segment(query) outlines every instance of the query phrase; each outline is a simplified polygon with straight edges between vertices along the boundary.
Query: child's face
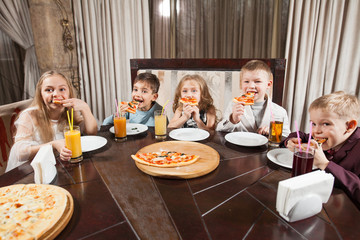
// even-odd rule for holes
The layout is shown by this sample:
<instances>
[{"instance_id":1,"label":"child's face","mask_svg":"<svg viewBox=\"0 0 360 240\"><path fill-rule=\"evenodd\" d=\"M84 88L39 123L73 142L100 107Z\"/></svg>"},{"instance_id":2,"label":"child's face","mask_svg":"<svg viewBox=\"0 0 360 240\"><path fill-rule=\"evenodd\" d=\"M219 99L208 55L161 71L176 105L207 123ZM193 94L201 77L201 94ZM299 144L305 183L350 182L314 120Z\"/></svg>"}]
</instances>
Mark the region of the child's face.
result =
<instances>
[{"instance_id":1,"label":"child's face","mask_svg":"<svg viewBox=\"0 0 360 240\"><path fill-rule=\"evenodd\" d=\"M53 103L54 98L55 99L59 99L61 100L68 99L70 95L70 90L66 80L62 77L59 75L54 75L44 79L44 80L41 86L41 95L44 102L46 106L50 109L59 109L63 108L63 104L57 104Z\"/></svg>"},{"instance_id":2,"label":"child's face","mask_svg":"<svg viewBox=\"0 0 360 240\"><path fill-rule=\"evenodd\" d=\"M269 76L266 72L262 70L258 70L254 71L243 70L242 75L241 84L241 88L244 93L251 92L255 92L254 101L255 102L263 102L265 99L266 90L270 88L273 82L269 80Z\"/></svg>"},{"instance_id":3,"label":"child's face","mask_svg":"<svg viewBox=\"0 0 360 240\"><path fill-rule=\"evenodd\" d=\"M197 99L198 103L199 101L200 103L201 97L200 85L194 80L185 80L183 84L181 90L181 98L184 98L188 97Z\"/></svg>"},{"instance_id":4,"label":"child's face","mask_svg":"<svg viewBox=\"0 0 360 240\"><path fill-rule=\"evenodd\" d=\"M312 130L312 136L318 139L324 138L328 140L322 144L323 150L328 150L332 148L333 149L337 150L337 147L340 147L346 140L350 134L346 133L347 129L347 121L339 116L333 112L328 112L323 109L313 109L309 111L310 115L310 119L313 123Z\"/></svg>"},{"instance_id":5,"label":"child's face","mask_svg":"<svg viewBox=\"0 0 360 240\"><path fill-rule=\"evenodd\" d=\"M138 102L139 102L138 109L142 111L149 111L152 106L152 102L156 100L158 96L158 94L153 92L149 84L144 81L139 81L134 84L132 94L132 99Z\"/></svg>"}]
</instances>

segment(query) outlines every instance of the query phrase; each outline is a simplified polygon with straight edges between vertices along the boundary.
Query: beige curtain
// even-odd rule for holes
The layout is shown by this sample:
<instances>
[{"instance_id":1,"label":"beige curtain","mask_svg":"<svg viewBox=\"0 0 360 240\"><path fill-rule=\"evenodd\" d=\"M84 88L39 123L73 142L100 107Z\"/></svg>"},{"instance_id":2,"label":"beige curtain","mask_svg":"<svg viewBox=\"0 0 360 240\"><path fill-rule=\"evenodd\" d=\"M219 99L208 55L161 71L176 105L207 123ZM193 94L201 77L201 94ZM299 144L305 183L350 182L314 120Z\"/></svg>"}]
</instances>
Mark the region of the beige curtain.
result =
<instances>
[{"instance_id":1,"label":"beige curtain","mask_svg":"<svg viewBox=\"0 0 360 240\"><path fill-rule=\"evenodd\" d=\"M150 58L150 40L149 17L149 9L148 0L124 0L120 1L116 0L74 0L73 2L78 55L79 63L79 73L81 84L81 96L90 106L94 115L101 123L105 117L111 115L115 109L115 98L119 100L130 100L131 96L130 58Z\"/></svg>"},{"instance_id":2,"label":"beige curtain","mask_svg":"<svg viewBox=\"0 0 360 240\"><path fill-rule=\"evenodd\" d=\"M285 52L286 33L287 23L288 0L270 0L266 1L260 0L196 0L192 1L186 0L152 0L151 5L152 9L151 13L152 49L152 57L157 58L268 58L283 57ZM175 54L171 53L175 47ZM175 10L171 11L173 5ZM175 27L176 31L172 31Z\"/></svg>"},{"instance_id":3,"label":"beige curtain","mask_svg":"<svg viewBox=\"0 0 360 240\"><path fill-rule=\"evenodd\" d=\"M29 10L28 6L27 1L19 0L0 0L0 29L5 33L15 42L19 45L26 50L24 64L24 71L25 75L24 84L24 91L23 98L27 99L34 96L36 84L39 78L39 70L35 51Z\"/></svg>"},{"instance_id":4,"label":"beige curtain","mask_svg":"<svg viewBox=\"0 0 360 240\"><path fill-rule=\"evenodd\" d=\"M360 21L360 1L356 0L299 0L290 2L287 40L285 57L287 58L286 82L284 99L285 105L292 123L292 130L294 130L294 123L295 119L299 124L299 128L304 131L308 131L309 127L309 116L307 110L312 101L322 95L330 93L335 91L342 90L360 97L360 29L359 25Z\"/></svg>"}]
</instances>

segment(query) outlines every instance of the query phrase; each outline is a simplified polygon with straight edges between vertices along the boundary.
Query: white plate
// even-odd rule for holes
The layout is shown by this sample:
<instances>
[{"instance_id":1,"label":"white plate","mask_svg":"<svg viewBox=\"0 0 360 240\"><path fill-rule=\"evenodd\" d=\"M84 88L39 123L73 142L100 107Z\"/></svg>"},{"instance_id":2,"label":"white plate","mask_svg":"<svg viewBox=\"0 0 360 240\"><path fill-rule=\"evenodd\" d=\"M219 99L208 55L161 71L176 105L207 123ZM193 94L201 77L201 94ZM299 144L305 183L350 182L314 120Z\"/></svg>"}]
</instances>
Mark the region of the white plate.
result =
<instances>
[{"instance_id":1,"label":"white plate","mask_svg":"<svg viewBox=\"0 0 360 240\"><path fill-rule=\"evenodd\" d=\"M182 141L200 141L205 139L209 137L210 136L209 132L206 131L201 129L195 128L178 128L180 129L172 130L169 134L169 136L174 139Z\"/></svg>"},{"instance_id":2,"label":"white plate","mask_svg":"<svg viewBox=\"0 0 360 240\"><path fill-rule=\"evenodd\" d=\"M248 132L231 132L233 133L228 133L225 137L226 140L231 143L242 146L249 146L247 147L260 146L265 144L269 141L268 140L265 136L259 134Z\"/></svg>"},{"instance_id":3,"label":"white plate","mask_svg":"<svg viewBox=\"0 0 360 240\"><path fill-rule=\"evenodd\" d=\"M292 169L293 157L293 152L292 152L286 148L277 148L279 149L274 149L269 151L267 154L268 159L278 165L288 168Z\"/></svg>"},{"instance_id":4,"label":"white plate","mask_svg":"<svg viewBox=\"0 0 360 240\"><path fill-rule=\"evenodd\" d=\"M139 134L148 130L148 126L141 124L131 123L127 123L126 125L126 129L127 135L134 135ZM112 133L115 133L114 128L115 127L112 127L108 130Z\"/></svg>"},{"instance_id":5,"label":"white plate","mask_svg":"<svg viewBox=\"0 0 360 240\"><path fill-rule=\"evenodd\" d=\"M281 166L284 167L292 169L293 159L293 152L292 152L286 148L277 148L279 149L274 149L269 151L267 154L268 159L276 164ZM313 170L317 168L313 166Z\"/></svg>"},{"instance_id":6,"label":"white plate","mask_svg":"<svg viewBox=\"0 0 360 240\"><path fill-rule=\"evenodd\" d=\"M107 141L107 139L103 137L99 136L82 136L81 138L81 142L82 152L87 152L95 150L100 148L106 145Z\"/></svg>"}]
</instances>

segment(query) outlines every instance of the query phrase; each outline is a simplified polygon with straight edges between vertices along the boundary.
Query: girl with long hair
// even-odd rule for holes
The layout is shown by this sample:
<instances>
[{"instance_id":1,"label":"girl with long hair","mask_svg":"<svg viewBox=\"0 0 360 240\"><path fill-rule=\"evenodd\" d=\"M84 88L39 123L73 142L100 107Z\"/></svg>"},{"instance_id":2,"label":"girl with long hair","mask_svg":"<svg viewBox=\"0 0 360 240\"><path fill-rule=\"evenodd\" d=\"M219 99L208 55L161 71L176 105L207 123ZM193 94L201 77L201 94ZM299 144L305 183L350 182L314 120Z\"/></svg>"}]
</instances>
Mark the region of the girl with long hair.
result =
<instances>
[{"instance_id":1,"label":"girl with long hair","mask_svg":"<svg viewBox=\"0 0 360 240\"><path fill-rule=\"evenodd\" d=\"M207 85L204 79L199 75L196 74L192 75L185 75L180 81L176 89L173 106L174 115L170 122L168 126L170 128L191 127L198 128L206 130L211 130L215 129L216 121L216 110L213 104L213 100L211 96ZM198 105L183 104L180 101L181 98L196 98Z\"/></svg>"},{"instance_id":2,"label":"girl with long hair","mask_svg":"<svg viewBox=\"0 0 360 240\"><path fill-rule=\"evenodd\" d=\"M14 142L11 150L6 171L13 169L28 160L32 160L40 148L46 144L51 144L54 150L60 153L60 159L66 161L71 158L71 151L65 147L65 142L63 132L65 125L68 123L66 111L72 108L74 109L74 125L80 125L81 130L87 134L97 134L97 122L92 113L87 103L75 97L74 89L70 81L62 74L56 71L46 71L40 78L37 84L36 89L35 96L31 105L20 113L19 118L15 121L16 131Z\"/></svg>"}]
</instances>

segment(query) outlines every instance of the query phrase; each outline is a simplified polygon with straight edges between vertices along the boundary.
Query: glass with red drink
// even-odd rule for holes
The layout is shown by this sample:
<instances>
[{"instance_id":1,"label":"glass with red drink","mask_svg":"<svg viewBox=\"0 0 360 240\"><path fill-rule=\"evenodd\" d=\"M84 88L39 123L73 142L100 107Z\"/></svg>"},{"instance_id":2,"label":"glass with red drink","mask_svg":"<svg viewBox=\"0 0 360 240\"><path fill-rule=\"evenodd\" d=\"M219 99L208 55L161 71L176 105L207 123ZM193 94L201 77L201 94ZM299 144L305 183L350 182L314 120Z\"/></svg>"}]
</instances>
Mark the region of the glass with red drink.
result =
<instances>
[{"instance_id":1,"label":"glass with red drink","mask_svg":"<svg viewBox=\"0 0 360 240\"><path fill-rule=\"evenodd\" d=\"M305 148L300 148L297 145L294 149L293 161L292 170L292 177L293 177L307 173L312 171L313 166L314 154L314 150L313 148L309 148L307 152L306 146Z\"/></svg>"}]
</instances>

